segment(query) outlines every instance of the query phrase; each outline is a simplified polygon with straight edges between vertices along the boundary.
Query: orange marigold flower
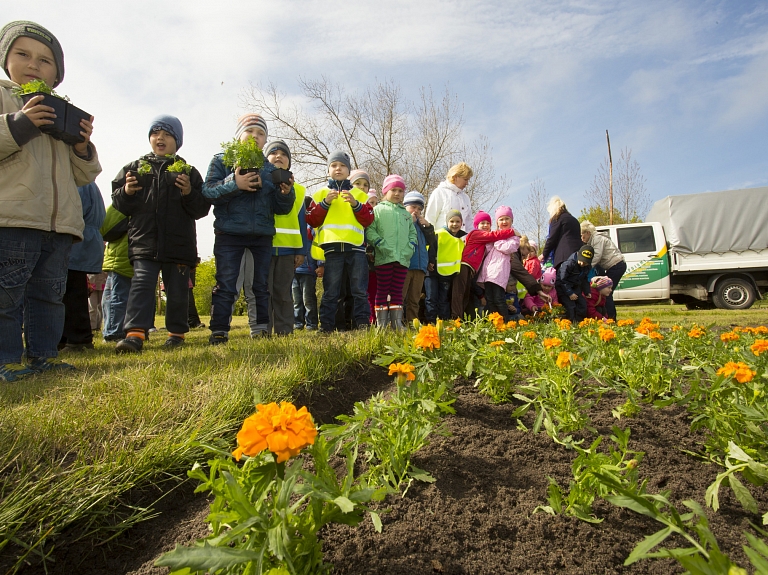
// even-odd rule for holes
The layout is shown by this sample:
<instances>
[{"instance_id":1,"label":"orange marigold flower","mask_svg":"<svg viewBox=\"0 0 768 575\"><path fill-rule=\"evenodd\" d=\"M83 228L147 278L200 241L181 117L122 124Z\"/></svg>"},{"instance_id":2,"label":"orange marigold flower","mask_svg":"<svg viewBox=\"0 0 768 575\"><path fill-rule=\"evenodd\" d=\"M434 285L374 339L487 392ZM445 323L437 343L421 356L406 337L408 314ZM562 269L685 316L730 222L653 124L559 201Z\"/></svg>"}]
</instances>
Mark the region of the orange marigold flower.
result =
<instances>
[{"instance_id":1,"label":"orange marigold flower","mask_svg":"<svg viewBox=\"0 0 768 575\"><path fill-rule=\"evenodd\" d=\"M503 316L497 312L492 312L494 313L489 314L488 319L498 330L501 325L503 327L505 322Z\"/></svg>"},{"instance_id":2,"label":"orange marigold flower","mask_svg":"<svg viewBox=\"0 0 768 575\"><path fill-rule=\"evenodd\" d=\"M622 319L617 322L617 326L620 327L629 326L634 325L635 321L632 319Z\"/></svg>"},{"instance_id":3,"label":"orange marigold flower","mask_svg":"<svg viewBox=\"0 0 768 575\"><path fill-rule=\"evenodd\" d=\"M492 347L498 347L502 345L504 345L505 341L503 340L499 340L491 342L490 343L489 345Z\"/></svg>"},{"instance_id":4,"label":"orange marigold flower","mask_svg":"<svg viewBox=\"0 0 768 575\"><path fill-rule=\"evenodd\" d=\"M535 339L537 336L536 332L532 331L528 331L523 334L525 338L526 337L531 339Z\"/></svg>"},{"instance_id":5,"label":"orange marigold flower","mask_svg":"<svg viewBox=\"0 0 768 575\"><path fill-rule=\"evenodd\" d=\"M736 333L732 331L730 332L722 333L720 336L721 341L724 342L736 341L736 340L740 339L740 336Z\"/></svg>"},{"instance_id":6,"label":"orange marigold flower","mask_svg":"<svg viewBox=\"0 0 768 575\"><path fill-rule=\"evenodd\" d=\"M576 355L570 352L564 351L559 353L556 362L557 367L562 369L570 365L575 361L579 359Z\"/></svg>"},{"instance_id":7,"label":"orange marigold flower","mask_svg":"<svg viewBox=\"0 0 768 575\"><path fill-rule=\"evenodd\" d=\"M544 347L548 350L554 347L558 347L562 344L562 340L559 338L544 338L543 343Z\"/></svg>"},{"instance_id":8,"label":"orange marigold flower","mask_svg":"<svg viewBox=\"0 0 768 575\"><path fill-rule=\"evenodd\" d=\"M556 319L555 322L561 330L569 330L571 326L571 321L567 319Z\"/></svg>"},{"instance_id":9,"label":"orange marigold flower","mask_svg":"<svg viewBox=\"0 0 768 575\"><path fill-rule=\"evenodd\" d=\"M656 331L651 331L651 332L647 334L650 339L657 340L663 340L664 338L661 333L660 333Z\"/></svg>"},{"instance_id":10,"label":"orange marigold flower","mask_svg":"<svg viewBox=\"0 0 768 575\"><path fill-rule=\"evenodd\" d=\"M524 319L520 319L518 322L519 326L524 327L522 326L526 326L530 323L529 321Z\"/></svg>"},{"instance_id":11,"label":"orange marigold flower","mask_svg":"<svg viewBox=\"0 0 768 575\"><path fill-rule=\"evenodd\" d=\"M599 336L602 341L607 342L615 338L616 336L615 332L611 329L607 328L599 328Z\"/></svg>"},{"instance_id":12,"label":"orange marigold flower","mask_svg":"<svg viewBox=\"0 0 768 575\"><path fill-rule=\"evenodd\" d=\"M237 435L238 448L233 452L234 457L239 461L243 455L255 456L265 449L272 451L277 457L277 462L282 463L295 456L305 447L314 443L317 431L311 415L304 406L298 410L291 402L282 402L279 406L275 402L268 404L260 404L256 406L257 411L245 420L241 429Z\"/></svg>"},{"instance_id":13,"label":"orange marigold flower","mask_svg":"<svg viewBox=\"0 0 768 575\"><path fill-rule=\"evenodd\" d=\"M461 319L457 318L453 320L454 327L459 328L461 327L462 323L461 324Z\"/></svg>"},{"instance_id":14,"label":"orange marigold flower","mask_svg":"<svg viewBox=\"0 0 768 575\"><path fill-rule=\"evenodd\" d=\"M671 329L674 332L679 331L683 329L682 326L678 325L673 325Z\"/></svg>"},{"instance_id":15,"label":"orange marigold flower","mask_svg":"<svg viewBox=\"0 0 768 575\"><path fill-rule=\"evenodd\" d=\"M743 330L753 335L763 335L768 334L768 327L761 325L763 326L745 328L745 330Z\"/></svg>"},{"instance_id":16,"label":"orange marigold flower","mask_svg":"<svg viewBox=\"0 0 768 575\"><path fill-rule=\"evenodd\" d=\"M507 329L511 329L517 327L517 322L513 320L510 320L510 321L505 324L504 323L504 328ZM501 328L498 329L501 330ZM522 321L524 320L519 320Z\"/></svg>"},{"instance_id":17,"label":"orange marigold flower","mask_svg":"<svg viewBox=\"0 0 768 575\"><path fill-rule=\"evenodd\" d=\"M598 321L593 318L584 318L578 325L578 327L582 328L590 325L591 324L598 323L596 322Z\"/></svg>"},{"instance_id":18,"label":"orange marigold flower","mask_svg":"<svg viewBox=\"0 0 768 575\"><path fill-rule=\"evenodd\" d=\"M698 326L694 325L690 331L688 332L688 336L692 338L700 338L701 336L706 334L706 331L702 328Z\"/></svg>"},{"instance_id":19,"label":"orange marigold flower","mask_svg":"<svg viewBox=\"0 0 768 575\"><path fill-rule=\"evenodd\" d=\"M398 379L398 383L404 380L409 380L407 381L415 380L414 367L413 365L405 363L394 363L389 365L389 376L395 375Z\"/></svg>"},{"instance_id":20,"label":"orange marigold flower","mask_svg":"<svg viewBox=\"0 0 768 575\"><path fill-rule=\"evenodd\" d=\"M438 329L437 327L430 325L421 327L414 341L414 345L419 348L431 350L440 348L440 339Z\"/></svg>"},{"instance_id":21,"label":"orange marigold flower","mask_svg":"<svg viewBox=\"0 0 768 575\"><path fill-rule=\"evenodd\" d=\"M733 376L739 383L745 383L751 381L756 374L756 371L751 370L748 365L742 362L727 362L724 366L717 371L717 375L723 375L727 377Z\"/></svg>"},{"instance_id":22,"label":"orange marigold flower","mask_svg":"<svg viewBox=\"0 0 768 575\"><path fill-rule=\"evenodd\" d=\"M653 322L649 317L644 317L638 326L635 330L636 332L650 336L651 332L653 332L659 328L659 324Z\"/></svg>"},{"instance_id":23,"label":"orange marigold flower","mask_svg":"<svg viewBox=\"0 0 768 575\"><path fill-rule=\"evenodd\" d=\"M768 351L768 340L762 339L757 339L750 347L750 348L754 355L759 356L764 352Z\"/></svg>"}]
</instances>

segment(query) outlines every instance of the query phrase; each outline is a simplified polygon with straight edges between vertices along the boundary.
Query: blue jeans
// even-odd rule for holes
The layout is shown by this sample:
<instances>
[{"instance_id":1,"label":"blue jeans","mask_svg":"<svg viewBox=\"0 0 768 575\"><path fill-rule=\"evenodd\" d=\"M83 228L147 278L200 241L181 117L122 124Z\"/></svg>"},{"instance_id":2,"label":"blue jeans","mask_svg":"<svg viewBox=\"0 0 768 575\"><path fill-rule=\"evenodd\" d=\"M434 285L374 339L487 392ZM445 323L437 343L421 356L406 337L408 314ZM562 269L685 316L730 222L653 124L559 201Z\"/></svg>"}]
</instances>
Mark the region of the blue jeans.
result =
<instances>
[{"instance_id":1,"label":"blue jeans","mask_svg":"<svg viewBox=\"0 0 768 575\"><path fill-rule=\"evenodd\" d=\"M25 328L24 336L28 358L52 358L58 355L57 346L62 335L64 325L65 309L62 299L66 288L68 262L73 239L71 235L24 228L0 228L0 364L19 363L24 351L24 344L22 340L22 315Z\"/></svg>"},{"instance_id":2,"label":"blue jeans","mask_svg":"<svg viewBox=\"0 0 768 575\"><path fill-rule=\"evenodd\" d=\"M256 307L256 324L250 316L251 332L267 331L268 323L268 308L269 296L267 282L271 259L272 236L215 234L214 253L216 264L216 283L213 289L210 329L213 332L229 332L233 307L238 296L237 281L240 271L243 254L246 248L251 252L254 262L253 290Z\"/></svg>"},{"instance_id":3,"label":"blue jeans","mask_svg":"<svg viewBox=\"0 0 768 575\"><path fill-rule=\"evenodd\" d=\"M122 339L125 337L124 325L129 293L131 285L131 278L122 275L114 271L109 271L102 297L103 329L102 333L105 341L114 341Z\"/></svg>"},{"instance_id":4,"label":"blue jeans","mask_svg":"<svg viewBox=\"0 0 768 575\"><path fill-rule=\"evenodd\" d=\"M308 328L317 329L318 325L318 308L316 292L316 276L308 274L295 274L292 286L292 290L294 305L294 327L299 330L305 326Z\"/></svg>"},{"instance_id":5,"label":"blue jeans","mask_svg":"<svg viewBox=\"0 0 768 575\"><path fill-rule=\"evenodd\" d=\"M367 297L368 273L368 267L366 255L363 251L352 250L342 252L327 252L323 280L324 291L320 306L319 315L322 330L327 332L335 330L335 321L341 292L343 276L346 271L353 300L353 318L356 326L370 325L370 309Z\"/></svg>"},{"instance_id":6,"label":"blue jeans","mask_svg":"<svg viewBox=\"0 0 768 575\"><path fill-rule=\"evenodd\" d=\"M425 279L425 318L428 323L434 323L438 317L442 319L450 319L451 313L449 293L453 279L456 274L449 276L427 276Z\"/></svg>"},{"instance_id":7,"label":"blue jeans","mask_svg":"<svg viewBox=\"0 0 768 575\"><path fill-rule=\"evenodd\" d=\"M144 259L137 259L133 261L134 274L131 283L127 305L124 328L127 333L132 329L141 329L146 333L154 324L158 277L161 271L167 298L165 324L169 334L183 334L189 331L187 315L188 305L189 266L170 262L161 262Z\"/></svg>"}]
</instances>

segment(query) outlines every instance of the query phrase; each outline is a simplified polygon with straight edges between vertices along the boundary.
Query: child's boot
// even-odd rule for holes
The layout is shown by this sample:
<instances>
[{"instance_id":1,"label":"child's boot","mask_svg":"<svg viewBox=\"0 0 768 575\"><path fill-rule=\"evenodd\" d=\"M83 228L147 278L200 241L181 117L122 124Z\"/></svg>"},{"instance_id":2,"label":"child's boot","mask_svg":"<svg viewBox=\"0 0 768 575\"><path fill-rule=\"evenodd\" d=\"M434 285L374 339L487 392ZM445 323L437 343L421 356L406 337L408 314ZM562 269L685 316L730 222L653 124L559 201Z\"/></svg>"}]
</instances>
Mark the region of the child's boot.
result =
<instances>
[{"instance_id":1,"label":"child's boot","mask_svg":"<svg viewBox=\"0 0 768 575\"><path fill-rule=\"evenodd\" d=\"M390 311L388 306L384 305L385 306L375 306L376 326L381 329L385 329L388 325L390 321Z\"/></svg>"},{"instance_id":2,"label":"child's boot","mask_svg":"<svg viewBox=\"0 0 768 575\"><path fill-rule=\"evenodd\" d=\"M391 326L393 330L398 331L405 331L404 318L404 311L402 305L394 305L389 307L389 317L391 322Z\"/></svg>"}]
</instances>

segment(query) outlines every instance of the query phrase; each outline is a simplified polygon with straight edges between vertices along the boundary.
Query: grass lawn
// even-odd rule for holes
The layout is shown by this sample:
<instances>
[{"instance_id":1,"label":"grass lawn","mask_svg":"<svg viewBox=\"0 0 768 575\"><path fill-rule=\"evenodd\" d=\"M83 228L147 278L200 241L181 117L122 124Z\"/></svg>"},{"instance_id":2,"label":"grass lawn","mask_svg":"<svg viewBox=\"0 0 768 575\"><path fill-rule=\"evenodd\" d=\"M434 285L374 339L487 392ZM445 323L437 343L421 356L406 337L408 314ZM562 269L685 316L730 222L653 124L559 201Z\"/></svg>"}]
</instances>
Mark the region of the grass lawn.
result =
<instances>
[{"instance_id":1,"label":"grass lawn","mask_svg":"<svg viewBox=\"0 0 768 575\"><path fill-rule=\"evenodd\" d=\"M243 418L252 413L255 401L278 401L293 398L299 388L330 381L356 364L366 365L398 335L374 331L329 335L299 332L293 336L251 340L244 317L236 317L229 345L215 347L207 345L208 330L192 330L183 349L166 351L162 347L164 332L155 333L141 355L114 355L114 345L96 342L96 349L67 358L78 367L77 371L36 376L16 383L0 385L0 550L13 543L32 553L46 552L46 540L76 522L84 531L110 529L116 534L147 514L146 510L121 508L116 502L130 488L178 481L203 452L196 442L212 442L224 437L230 447ZM720 326L768 324L768 302L762 302L743 312L721 311L689 311L678 305L618 306L619 317L637 319L648 315L665 327L695 323ZM163 326L163 317L155 325Z\"/></svg>"}]
</instances>

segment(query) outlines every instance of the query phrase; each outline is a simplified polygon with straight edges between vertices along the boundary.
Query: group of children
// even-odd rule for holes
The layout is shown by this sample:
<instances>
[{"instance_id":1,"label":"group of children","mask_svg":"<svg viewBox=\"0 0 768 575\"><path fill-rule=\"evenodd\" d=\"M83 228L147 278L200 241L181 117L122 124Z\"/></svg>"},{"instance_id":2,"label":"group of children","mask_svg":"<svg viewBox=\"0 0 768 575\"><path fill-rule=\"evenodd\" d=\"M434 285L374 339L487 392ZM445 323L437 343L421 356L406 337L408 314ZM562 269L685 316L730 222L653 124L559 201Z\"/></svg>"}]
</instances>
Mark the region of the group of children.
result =
<instances>
[{"instance_id":1,"label":"group of children","mask_svg":"<svg viewBox=\"0 0 768 575\"><path fill-rule=\"evenodd\" d=\"M212 297L209 344L226 344L245 260L252 289L251 335L287 334L299 326L329 332L336 329L341 299L350 299L353 326L367 328L371 323L400 329L417 317L424 287L426 319L460 318L480 306L507 319L519 313L510 281L510 258L520 257L528 271L541 282L541 291L527 296L522 304L531 314L553 301L555 280L573 286L565 309L581 313L581 264L588 257L583 249L562 266L557 279L538 265L535 246L514 232L512 209L502 205L495 211L495 232L489 213L478 211L467 234L463 211L449 210L443 222L430 223L424 218L425 198L418 192L408 192L404 178L393 173L384 179L379 202L366 171L353 169L348 153L338 150L328 156L328 184L310 196L292 179L290 149L282 139L267 144L268 124L256 113L239 118L234 137L243 143L252 138L267 158L262 168L253 171L225 165L222 153L213 156L204 179L194 166L171 174L169 167L184 160L177 155L183 144L183 127L178 118L166 114L153 119L147 132L151 152L125 165L112 182L112 204L102 216L101 234L108 243L102 269L108 273L104 294L105 340L115 342L118 353L140 352L154 323L156 284L161 273L167 298L165 347L181 346L189 329L188 307L197 257L196 220L206 216L213 205L216 273ZM53 108L41 105L39 95L22 104L12 90L36 78L55 88L64 77L62 48L51 32L32 22L11 22L0 31L0 57L11 81L0 81L0 159L5 165L0 177L0 333L0 379L10 381L36 371L72 368L56 359L64 322L62 298L67 282L67 265L72 243L83 239L84 222L78 187L90 185L101 170L95 148L90 141L93 119L80 122L82 142L70 146L40 131L56 117ZM460 162L448 174L465 185L473 175L470 167ZM316 278L323 278L323 294L318 311L313 302ZM23 325L27 363L21 364Z\"/></svg>"}]
</instances>

